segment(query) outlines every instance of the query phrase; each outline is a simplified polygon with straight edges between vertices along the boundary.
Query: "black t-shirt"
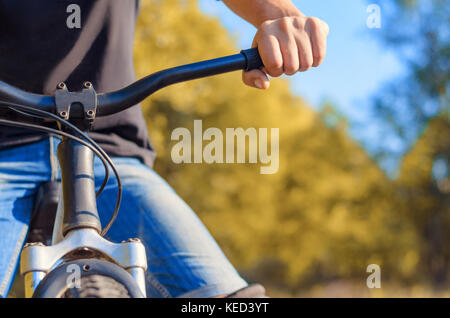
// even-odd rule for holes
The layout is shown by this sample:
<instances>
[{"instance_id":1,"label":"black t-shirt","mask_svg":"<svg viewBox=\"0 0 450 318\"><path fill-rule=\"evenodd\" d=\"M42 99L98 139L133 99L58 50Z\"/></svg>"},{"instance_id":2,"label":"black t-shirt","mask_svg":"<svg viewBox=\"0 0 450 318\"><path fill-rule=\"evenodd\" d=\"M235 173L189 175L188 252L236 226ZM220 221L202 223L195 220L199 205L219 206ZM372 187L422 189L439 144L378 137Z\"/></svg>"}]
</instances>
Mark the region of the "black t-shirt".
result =
<instances>
[{"instance_id":1,"label":"black t-shirt","mask_svg":"<svg viewBox=\"0 0 450 318\"><path fill-rule=\"evenodd\" d=\"M59 82L65 82L70 90L80 90L85 81L91 81L98 93L119 89L132 83L135 79L133 63L133 41L139 4L138 0L0 0L0 80L30 92L44 94L53 94ZM101 145L109 155L136 157L148 165L152 165L155 155L148 138L146 124L139 104L118 114L97 119L90 136ZM42 139L45 135L29 130L0 126L0 148L16 146ZM22 115L14 114L10 116L23 120Z\"/></svg>"}]
</instances>

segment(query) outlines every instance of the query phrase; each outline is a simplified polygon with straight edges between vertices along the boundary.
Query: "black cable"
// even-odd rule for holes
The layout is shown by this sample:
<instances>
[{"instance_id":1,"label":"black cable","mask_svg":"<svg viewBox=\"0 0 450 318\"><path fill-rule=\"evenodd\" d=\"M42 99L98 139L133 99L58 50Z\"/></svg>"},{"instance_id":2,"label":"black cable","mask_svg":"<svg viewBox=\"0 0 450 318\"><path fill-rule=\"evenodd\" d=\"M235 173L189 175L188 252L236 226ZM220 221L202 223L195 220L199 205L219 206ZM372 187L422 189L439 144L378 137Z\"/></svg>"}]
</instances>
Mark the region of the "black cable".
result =
<instances>
[{"instance_id":1,"label":"black cable","mask_svg":"<svg viewBox=\"0 0 450 318\"><path fill-rule=\"evenodd\" d=\"M51 134L54 134L69 138L84 145L94 152L97 156L101 157L101 153L94 147L90 144L82 139L68 133L44 126L36 125L28 123L21 122L3 119L0 119L0 124L7 126L26 128L44 132ZM105 163L106 165L106 160Z\"/></svg>"},{"instance_id":2,"label":"black cable","mask_svg":"<svg viewBox=\"0 0 450 318\"><path fill-rule=\"evenodd\" d=\"M46 117L41 116L32 114L18 110L19 109L9 108L12 110L16 112L25 116L31 117L39 119L46 119Z\"/></svg>"},{"instance_id":3,"label":"black cable","mask_svg":"<svg viewBox=\"0 0 450 318\"><path fill-rule=\"evenodd\" d=\"M12 103L0 101L0 104L5 104L0 106L6 106L12 110L26 116L28 116L41 119L52 118L58 121L58 124L63 123L71 128L84 138L86 138L90 142L106 157L108 156L104 153L103 149L99 146L86 134L85 134L75 126L61 118L53 114L27 106L19 104ZM96 194L96 198L98 198L106 186L109 178L109 171L108 166L103 159L105 170L105 177L101 186ZM39 116L15 109L14 107L23 108L29 111L34 111L40 114L43 114L48 117Z\"/></svg>"},{"instance_id":4,"label":"black cable","mask_svg":"<svg viewBox=\"0 0 450 318\"><path fill-rule=\"evenodd\" d=\"M122 199L122 184L119 175L115 166L113 162L100 146L88 136L76 127L70 123L63 119L51 113L29 107L24 105L9 103L9 106L23 108L29 111L34 112L48 116L68 126L77 132L81 137L85 138L95 146L88 149L95 149L98 151L94 151L100 159L106 159L110 165L113 170L117 180L118 186L118 192L115 209L111 218L107 224L102 231L101 234L103 236L107 233L116 219L120 206ZM59 130L54 129L43 126L27 124L28 128L33 129L40 130L46 132L52 132L58 134ZM110 172L108 170L107 164L105 164L106 173ZM59 134L65 136L75 136L68 134ZM17 123L19 122L9 121L11 123ZM40 128L49 128L43 130ZM83 144L86 145L85 141ZM78 140L82 139L77 138Z\"/></svg>"},{"instance_id":5,"label":"black cable","mask_svg":"<svg viewBox=\"0 0 450 318\"><path fill-rule=\"evenodd\" d=\"M72 129L82 137L92 144L89 144L83 140L70 134L54 129L48 127L25 123L6 120L1 120L1 123L11 126L15 125L20 127L32 129L49 133L50 132L54 134L67 137L83 144L93 151L102 161L105 167L105 179L98 193L105 188L107 181L107 176L109 176L109 171L105 160L109 163L116 177L118 185L118 191L115 208L112 217L102 231L101 234L103 236L107 233L117 217L121 202L122 196L122 184L117 170L114 164L110 158L98 144L74 125L52 113L40 110L29 106L18 104L0 101L0 107L2 105L14 110L14 108L20 108L32 113L36 113L48 117L55 119L58 122Z\"/></svg>"}]
</instances>

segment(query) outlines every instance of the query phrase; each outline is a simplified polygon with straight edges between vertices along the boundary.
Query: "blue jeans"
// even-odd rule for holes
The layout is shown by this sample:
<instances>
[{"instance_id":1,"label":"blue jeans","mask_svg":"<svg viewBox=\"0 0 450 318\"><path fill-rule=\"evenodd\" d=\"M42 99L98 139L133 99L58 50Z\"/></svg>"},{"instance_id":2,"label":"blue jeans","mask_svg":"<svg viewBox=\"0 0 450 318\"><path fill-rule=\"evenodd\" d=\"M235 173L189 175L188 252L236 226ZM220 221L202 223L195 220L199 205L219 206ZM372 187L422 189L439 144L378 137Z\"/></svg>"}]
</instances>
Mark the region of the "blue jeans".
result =
<instances>
[{"instance_id":1,"label":"blue jeans","mask_svg":"<svg viewBox=\"0 0 450 318\"><path fill-rule=\"evenodd\" d=\"M107 234L107 238L115 243L130 238L137 237L141 239L146 247L148 261L147 282L147 297L211 297L231 293L247 285L229 262L207 230L196 215L168 184L151 169L135 158L115 157L113 159L123 183L123 199L117 219ZM52 136L42 141L18 147L0 151L0 297L6 297L17 269L20 253L27 235L31 212L37 187L43 182L61 178L56 156L56 147L60 140ZM112 174L106 188L97 201L101 221L104 227L113 213L116 194L116 181ZM97 189L101 184L104 176L104 167L97 157L94 163Z\"/></svg>"}]
</instances>

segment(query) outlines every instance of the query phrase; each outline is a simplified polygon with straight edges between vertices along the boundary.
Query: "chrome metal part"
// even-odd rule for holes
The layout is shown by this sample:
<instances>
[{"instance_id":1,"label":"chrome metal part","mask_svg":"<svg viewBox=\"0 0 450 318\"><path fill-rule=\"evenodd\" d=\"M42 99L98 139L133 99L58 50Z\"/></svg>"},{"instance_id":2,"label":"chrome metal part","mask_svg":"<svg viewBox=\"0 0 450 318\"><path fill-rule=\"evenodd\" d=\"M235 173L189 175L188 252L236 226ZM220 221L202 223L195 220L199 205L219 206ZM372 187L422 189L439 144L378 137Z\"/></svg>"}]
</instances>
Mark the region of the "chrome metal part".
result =
<instances>
[{"instance_id":1,"label":"chrome metal part","mask_svg":"<svg viewBox=\"0 0 450 318\"><path fill-rule=\"evenodd\" d=\"M138 240L129 240L124 243L113 243L105 239L95 229L79 229L70 231L63 240L52 246L46 246L38 244L29 244L24 247L21 256L20 270L21 274L27 276L28 273L37 273L32 275L28 275L30 289L34 290L39 282L43 277L40 273L44 273L44 276L56 266L61 259L67 258L74 259L78 253L80 257L92 256L90 257L97 257L101 256L114 262L129 272L136 280L145 296L145 281L144 274L147 268L147 260L144 245Z\"/></svg>"}]
</instances>

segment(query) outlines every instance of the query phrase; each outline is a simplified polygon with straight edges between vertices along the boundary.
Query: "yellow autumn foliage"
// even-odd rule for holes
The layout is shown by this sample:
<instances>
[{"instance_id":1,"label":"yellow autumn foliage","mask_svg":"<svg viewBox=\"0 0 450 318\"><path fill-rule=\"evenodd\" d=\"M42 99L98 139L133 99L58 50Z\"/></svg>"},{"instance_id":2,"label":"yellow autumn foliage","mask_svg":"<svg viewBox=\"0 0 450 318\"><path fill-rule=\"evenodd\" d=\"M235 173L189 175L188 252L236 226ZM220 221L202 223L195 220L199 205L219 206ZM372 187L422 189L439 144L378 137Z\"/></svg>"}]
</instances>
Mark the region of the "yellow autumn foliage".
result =
<instances>
[{"instance_id":1,"label":"yellow autumn foliage","mask_svg":"<svg viewBox=\"0 0 450 318\"><path fill-rule=\"evenodd\" d=\"M336 279L353 279L365 287L366 267L370 264L379 264L383 270L383 280L408 284L426 276L422 267L423 245L417 224L405 210L412 207L402 195L403 184L420 189L430 174L430 158L423 158L424 165L416 163L415 159L407 158L403 167L404 171L414 170L417 175L405 172L398 181L389 180L379 167L347 133L345 124L340 121L335 125L328 125L323 117L333 115L332 107L323 112L314 112L302 99L291 94L287 81L283 79L274 80L269 91L263 92L248 88L241 83L241 73L233 73L176 85L162 90L143 103L143 107L152 142L158 153L155 169L165 178L199 215L230 259L247 279L285 288L293 291ZM139 77L165 68L236 53L239 49L218 21L201 13L195 0L142 1L142 10L137 31L135 48L136 70ZM193 120L203 120L203 128L216 127L224 131L229 127L280 128L279 172L273 175L261 175L257 164L173 164L169 153L174 142L170 140L171 131L180 126L193 130ZM425 211L433 205L433 200L426 196L414 198L418 213L427 218Z\"/></svg>"}]
</instances>

